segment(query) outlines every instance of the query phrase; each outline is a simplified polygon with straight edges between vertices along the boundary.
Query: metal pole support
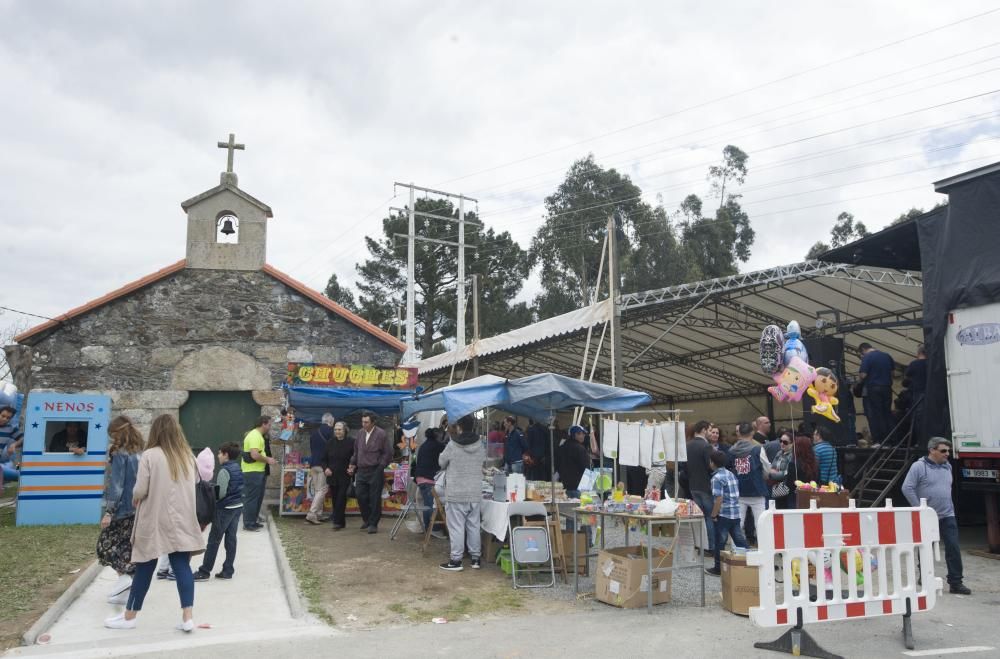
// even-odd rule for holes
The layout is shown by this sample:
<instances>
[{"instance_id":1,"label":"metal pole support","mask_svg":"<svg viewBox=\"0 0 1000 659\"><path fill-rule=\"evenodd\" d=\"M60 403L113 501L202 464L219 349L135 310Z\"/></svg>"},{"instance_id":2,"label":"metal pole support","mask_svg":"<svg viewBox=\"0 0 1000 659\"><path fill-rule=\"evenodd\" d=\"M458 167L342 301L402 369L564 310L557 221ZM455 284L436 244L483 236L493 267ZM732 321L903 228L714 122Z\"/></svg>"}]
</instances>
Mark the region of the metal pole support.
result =
<instances>
[{"instance_id":1,"label":"metal pole support","mask_svg":"<svg viewBox=\"0 0 1000 659\"><path fill-rule=\"evenodd\" d=\"M768 650L790 654L794 656L805 656L820 659L845 659L841 656L831 653L821 648L811 636L803 629L802 613L800 608L797 612L797 624L774 641L753 643L755 648Z\"/></svg>"},{"instance_id":2,"label":"metal pole support","mask_svg":"<svg viewBox=\"0 0 1000 659\"><path fill-rule=\"evenodd\" d=\"M906 601L906 612L903 616L903 643L907 650L912 650L915 648L915 644L912 632L911 604L908 598Z\"/></svg>"}]
</instances>

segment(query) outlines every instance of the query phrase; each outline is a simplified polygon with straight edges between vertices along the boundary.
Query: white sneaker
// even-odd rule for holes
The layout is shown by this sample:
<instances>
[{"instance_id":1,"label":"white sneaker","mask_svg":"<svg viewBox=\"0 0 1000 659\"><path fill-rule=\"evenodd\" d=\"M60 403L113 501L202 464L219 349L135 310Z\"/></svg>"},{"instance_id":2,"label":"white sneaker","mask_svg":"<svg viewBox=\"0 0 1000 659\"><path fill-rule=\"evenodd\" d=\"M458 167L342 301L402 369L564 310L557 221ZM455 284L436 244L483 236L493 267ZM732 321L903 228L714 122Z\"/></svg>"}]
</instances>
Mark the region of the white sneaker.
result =
<instances>
[{"instance_id":1,"label":"white sneaker","mask_svg":"<svg viewBox=\"0 0 1000 659\"><path fill-rule=\"evenodd\" d=\"M125 605L127 604L130 592L130 589L127 589L115 595L109 596L107 600L109 604L118 605Z\"/></svg>"},{"instance_id":2,"label":"white sneaker","mask_svg":"<svg viewBox=\"0 0 1000 659\"><path fill-rule=\"evenodd\" d=\"M192 618L191 620L183 621L175 626L175 629L188 633L192 632L196 626Z\"/></svg>"},{"instance_id":3,"label":"white sneaker","mask_svg":"<svg viewBox=\"0 0 1000 659\"><path fill-rule=\"evenodd\" d=\"M118 576L118 579L112 587L109 593L109 597L115 596L123 592L127 592L130 588L132 583L132 577L126 574Z\"/></svg>"},{"instance_id":4,"label":"white sneaker","mask_svg":"<svg viewBox=\"0 0 1000 659\"><path fill-rule=\"evenodd\" d=\"M134 618L130 620L124 618L124 612L123 612L115 616L105 619L104 626L111 629L134 629L136 625L136 622Z\"/></svg>"}]
</instances>

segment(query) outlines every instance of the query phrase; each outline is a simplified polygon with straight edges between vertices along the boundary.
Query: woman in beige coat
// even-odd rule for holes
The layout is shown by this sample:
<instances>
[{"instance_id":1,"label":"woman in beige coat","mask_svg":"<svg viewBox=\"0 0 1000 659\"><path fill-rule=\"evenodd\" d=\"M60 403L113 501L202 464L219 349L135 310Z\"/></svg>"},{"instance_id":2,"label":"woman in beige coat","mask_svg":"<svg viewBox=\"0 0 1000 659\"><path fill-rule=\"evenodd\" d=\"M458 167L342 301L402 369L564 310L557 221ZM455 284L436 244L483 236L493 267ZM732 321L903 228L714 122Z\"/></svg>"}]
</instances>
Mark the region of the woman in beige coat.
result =
<instances>
[{"instance_id":1,"label":"woman in beige coat","mask_svg":"<svg viewBox=\"0 0 1000 659\"><path fill-rule=\"evenodd\" d=\"M162 415L153 420L147 446L141 457L133 493L136 512L132 535L132 561L135 565L135 573L125 610L120 614L105 620L105 626L114 629L133 629L136 624L135 619L150 585L160 554L167 554L174 572L182 610L182 621L176 628L186 632L194 630L193 613L194 583L190 563L191 556L205 551L205 543L196 514L195 489L197 469L191 449L177 421L172 416Z\"/></svg>"}]
</instances>

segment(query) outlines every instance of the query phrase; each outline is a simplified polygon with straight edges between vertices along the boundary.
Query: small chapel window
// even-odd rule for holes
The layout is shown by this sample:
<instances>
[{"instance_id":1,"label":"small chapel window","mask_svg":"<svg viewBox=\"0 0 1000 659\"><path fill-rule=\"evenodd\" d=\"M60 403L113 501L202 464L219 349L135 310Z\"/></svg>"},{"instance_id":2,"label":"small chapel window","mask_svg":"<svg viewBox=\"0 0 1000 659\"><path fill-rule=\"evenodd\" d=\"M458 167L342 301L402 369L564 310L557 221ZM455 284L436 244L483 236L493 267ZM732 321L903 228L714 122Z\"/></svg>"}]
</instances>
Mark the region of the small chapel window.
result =
<instances>
[{"instance_id":1,"label":"small chapel window","mask_svg":"<svg viewBox=\"0 0 1000 659\"><path fill-rule=\"evenodd\" d=\"M228 211L224 211L218 215L216 222L216 243L238 244L239 240L239 220L236 215Z\"/></svg>"}]
</instances>

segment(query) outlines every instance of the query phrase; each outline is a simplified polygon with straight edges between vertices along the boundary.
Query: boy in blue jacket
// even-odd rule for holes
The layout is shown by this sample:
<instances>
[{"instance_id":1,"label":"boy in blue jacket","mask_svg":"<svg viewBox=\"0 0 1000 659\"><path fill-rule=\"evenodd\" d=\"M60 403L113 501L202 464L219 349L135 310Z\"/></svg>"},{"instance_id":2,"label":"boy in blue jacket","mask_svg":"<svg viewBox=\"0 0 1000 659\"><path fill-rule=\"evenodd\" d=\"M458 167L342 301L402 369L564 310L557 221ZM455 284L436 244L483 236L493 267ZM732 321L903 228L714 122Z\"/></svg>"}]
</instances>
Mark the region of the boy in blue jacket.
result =
<instances>
[{"instance_id":1,"label":"boy in blue jacket","mask_svg":"<svg viewBox=\"0 0 1000 659\"><path fill-rule=\"evenodd\" d=\"M242 449L240 445L235 443L227 443L220 448L217 456L221 465L217 477L217 503L215 515L201 566L194 574L194 581L203 581L209 579L216 559L220 543L224 539L226 557L221 571L215 574L216 579L232 579L234 572L234 564L237 546L237 532L243 506L244 479L240 464Z\"/></svg>"}]
</instances>

